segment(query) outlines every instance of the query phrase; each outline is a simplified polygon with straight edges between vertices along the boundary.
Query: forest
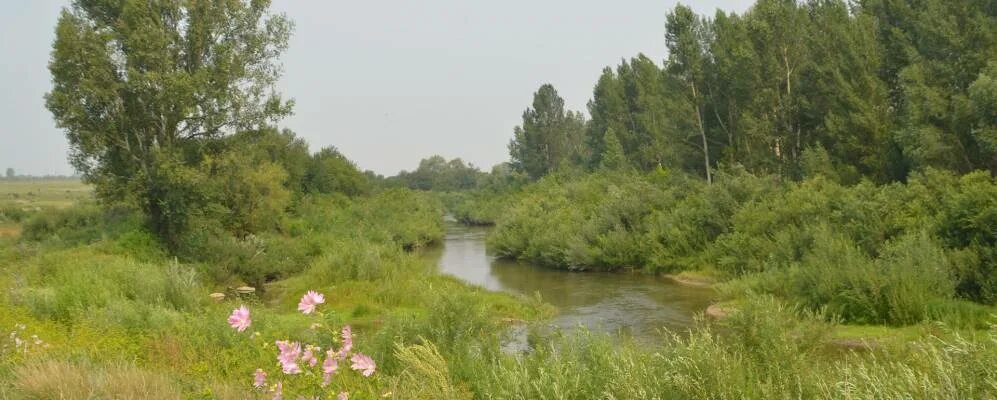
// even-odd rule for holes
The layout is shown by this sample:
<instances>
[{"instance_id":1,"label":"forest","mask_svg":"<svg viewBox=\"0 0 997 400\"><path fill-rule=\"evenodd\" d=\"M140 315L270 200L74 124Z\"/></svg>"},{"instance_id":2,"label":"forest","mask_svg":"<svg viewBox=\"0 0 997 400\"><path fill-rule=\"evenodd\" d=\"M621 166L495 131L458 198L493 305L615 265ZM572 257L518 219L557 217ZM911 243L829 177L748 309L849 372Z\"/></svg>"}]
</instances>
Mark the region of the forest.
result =
<instances>
[{"instance_id":1,"label":"forest","mask_svg":"<svg viewBox=\"0 0 997 400\"><path fill-rule=\"evenodd\" d=\"M507 161L485 170L461 158L427 157L411 170L387 177L363 169L335 146L313 150L298 134L280 125L296 105L276 90L294 21L272 10L270 1L74 1L58 16L49 67L52 85L43 102L70 144L69 161L83 180L20 178L9 168L0 190L0 397L15 399L772 399L776 398L985 399L997 397L997 111L997 4L986 0L758 0L746 12L702 15L681 4L662 14L664 61L637 54L601 71L585 110L570 110L553 84L541 84L510 134ZM552 319L573 313L540 294L494 290L441 271L435 251L446 251L459 228L483 232L489 258L541 271L606 280L637 276L659 285L695 285L712 305L688 312L685 328L655 326L651 335L604 331L594 325L551 329Z\"/></svg>"}]
</instances>

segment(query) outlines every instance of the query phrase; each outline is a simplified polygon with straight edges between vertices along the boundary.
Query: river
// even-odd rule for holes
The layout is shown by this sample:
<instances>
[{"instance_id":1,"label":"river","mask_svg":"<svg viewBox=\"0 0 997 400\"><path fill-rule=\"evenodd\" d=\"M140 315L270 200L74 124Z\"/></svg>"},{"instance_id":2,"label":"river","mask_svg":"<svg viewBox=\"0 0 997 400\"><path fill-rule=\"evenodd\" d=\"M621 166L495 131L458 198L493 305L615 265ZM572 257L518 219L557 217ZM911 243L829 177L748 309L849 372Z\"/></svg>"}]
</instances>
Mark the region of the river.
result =
<instances>
[{"instance_id":1,"label":"river","mask_svg":"<svg viewBox=\"0 0 997 400\"><path fill-rule=\"evenodd\" d=\"M715 295L712 289L684 286L667 279L638 273L574 272L544 268L521 262L494 257L486 250L485 237L490 228L465 226L448 222L446 236L442 245L427 249L426 256L437 260L441 272L452 275L468 283L491 290L531 296L539 294L544 301L558 308L558 315L549 323L560 328L571 328L583 326L593 331L617 333L633 337L638 340L653 340L662 327L677 331L684 331L693 325L694 314L702 312L711 302Z\"/></svg>"}]
</instances>

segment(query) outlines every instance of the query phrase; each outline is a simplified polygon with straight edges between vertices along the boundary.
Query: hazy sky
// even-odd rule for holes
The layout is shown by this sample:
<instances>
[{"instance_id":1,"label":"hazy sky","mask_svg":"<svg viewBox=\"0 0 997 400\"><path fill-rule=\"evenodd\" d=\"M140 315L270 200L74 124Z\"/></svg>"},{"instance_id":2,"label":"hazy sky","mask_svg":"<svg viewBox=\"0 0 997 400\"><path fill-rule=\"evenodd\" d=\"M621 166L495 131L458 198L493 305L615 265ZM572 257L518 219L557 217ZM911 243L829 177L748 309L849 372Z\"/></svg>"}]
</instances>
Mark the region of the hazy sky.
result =
<instances>
[{"instance_id":1,"label":"hazy sky","mask_svg":"<svg viewBox=\"0 0 997 400\"><path fill-rule=\"evenodd\" d=\"M617 1L535 0L470 1L466 0L321 1L315 0L274 0L276 10L286 13L297 25L289 47L282 59L286 71L279 90L296 100L295 114L281 123L309 141L312 151L333 144L362 167L390 176L403 169L413 169L421 158L434 154L465 159L485 169L508 158L506 146L523 110L530 104L533 92L546 81L554 84L571 109L583 110L602 67L618 64L620 59L642 52L660 62L665 56L663 37L665 13L677 3L671 0L621 0ZM58 12L69 0L4 1L0 26L0 168L13 167L21 174L68 174L73 171L66 162L67 142L43 105L42 95L49 89L48 58ZM754 0L687 1L697 12L712 14L718 8L741 12Z\"/></svg>"}]
</instances>

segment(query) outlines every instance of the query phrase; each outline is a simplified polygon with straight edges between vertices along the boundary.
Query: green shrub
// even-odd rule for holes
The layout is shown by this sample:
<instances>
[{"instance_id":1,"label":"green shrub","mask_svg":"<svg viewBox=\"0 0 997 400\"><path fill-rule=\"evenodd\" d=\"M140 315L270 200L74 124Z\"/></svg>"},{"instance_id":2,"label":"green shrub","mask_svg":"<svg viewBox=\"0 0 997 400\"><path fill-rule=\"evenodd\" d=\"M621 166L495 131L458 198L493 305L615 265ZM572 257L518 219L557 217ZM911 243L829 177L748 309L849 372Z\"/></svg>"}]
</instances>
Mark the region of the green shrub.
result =
<instances>
[{"instance_id":1,"label":"green shrub","mask_svg":"<svg viewBox=\"0 0 997 400\"><path fill-rule=\"evenodd\" d=\"M135 210L122 206L115 206L104 208L94 204L82 204L70 208L39 213L26 222L22 235L23 239L34 241L41 241L60 244L64 246L93 243L102 239L114 239L127 232L143 229L144 219Z\"/></svg>"}]
</instances>

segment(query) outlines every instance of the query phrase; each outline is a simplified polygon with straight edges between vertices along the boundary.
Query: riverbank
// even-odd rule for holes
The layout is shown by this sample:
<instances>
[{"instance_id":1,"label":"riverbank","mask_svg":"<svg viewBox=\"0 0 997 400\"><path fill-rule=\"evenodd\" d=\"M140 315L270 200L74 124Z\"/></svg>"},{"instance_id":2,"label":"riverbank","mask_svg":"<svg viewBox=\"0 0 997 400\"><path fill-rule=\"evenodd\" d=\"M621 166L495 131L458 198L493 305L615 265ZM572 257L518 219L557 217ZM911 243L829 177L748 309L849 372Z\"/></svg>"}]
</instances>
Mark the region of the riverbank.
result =
<instances>
[{"instance_id":1,"label":"riverbank","mask_svg":"<svg viewBox=\"0 0 997 400\"><path fill-rule=\"evenodd\" d=\"M997 185L989 175L981 172L961 176L929 170L902 184L877 186L866 183L846 186L820 176L797 183L743 172L719 173L711 186L689 176L665 173L603 172L571 176L551 176L505 195L507 208L497 214L495 231L488 238L488 246L497 255L553 268L596 270L632 269L654 274L666 274L689 284L705 285L708 281L694 277L694 271L710 270L717 281L721 300L739 299L749 293L769 293L814 311L824 307L847 323L901 326L939 320L955 327L985 329L993 311L997 282L992 274L994 237L987 225L989 210L997 209ZM474 208L473 201L462 208Z\"/></svg>"}]
</instances>

